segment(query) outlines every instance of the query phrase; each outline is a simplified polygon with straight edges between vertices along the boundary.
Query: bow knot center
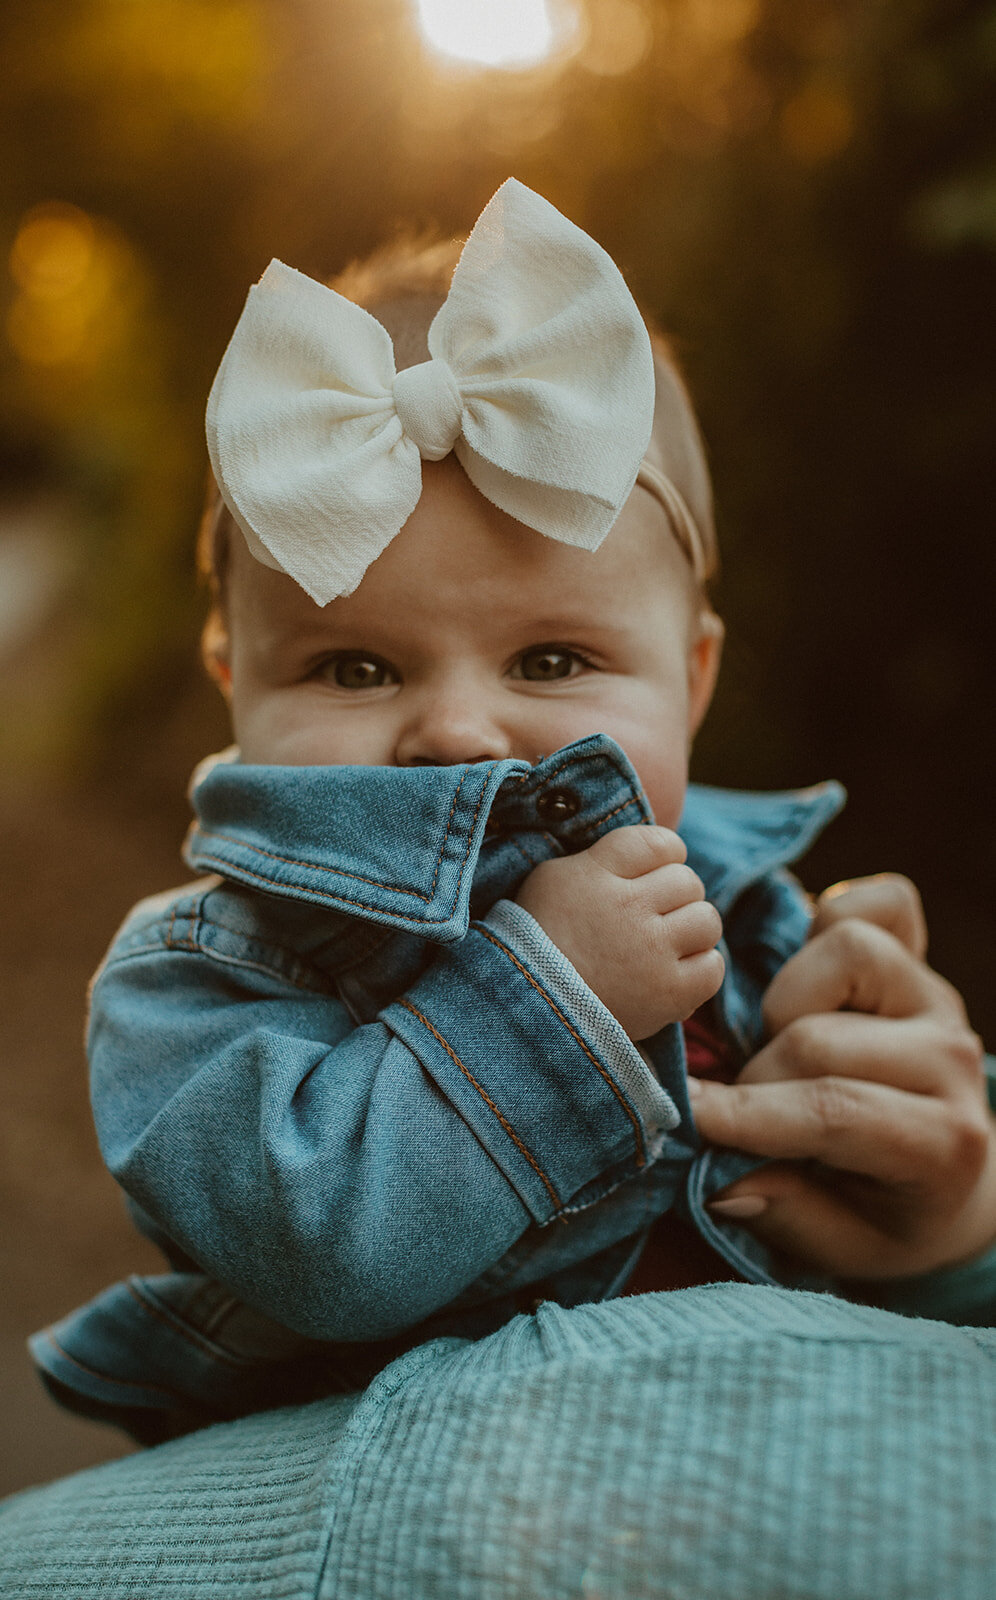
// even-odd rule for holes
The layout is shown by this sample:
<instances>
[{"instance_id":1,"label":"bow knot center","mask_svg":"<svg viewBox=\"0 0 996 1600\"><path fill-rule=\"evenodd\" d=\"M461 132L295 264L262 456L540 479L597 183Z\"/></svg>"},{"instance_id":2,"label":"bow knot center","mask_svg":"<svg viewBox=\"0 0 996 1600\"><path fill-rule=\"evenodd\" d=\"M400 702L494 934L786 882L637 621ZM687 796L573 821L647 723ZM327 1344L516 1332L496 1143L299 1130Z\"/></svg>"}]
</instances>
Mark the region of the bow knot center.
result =
<instances>
[{"instance_id":1,"label":"bow knot center","mask_svg":"<svg viewBox=\"0 0 996 1600\"><path fill-rule=\"evenodd\" d=\"M439 359L432 359L403 370L396 375L393 387L394 405L404 433L417 447L422 458L431 461L441 460L450 452L461 432L463 404L457 381L448 363Z\"/></svg>"}]
</instances>

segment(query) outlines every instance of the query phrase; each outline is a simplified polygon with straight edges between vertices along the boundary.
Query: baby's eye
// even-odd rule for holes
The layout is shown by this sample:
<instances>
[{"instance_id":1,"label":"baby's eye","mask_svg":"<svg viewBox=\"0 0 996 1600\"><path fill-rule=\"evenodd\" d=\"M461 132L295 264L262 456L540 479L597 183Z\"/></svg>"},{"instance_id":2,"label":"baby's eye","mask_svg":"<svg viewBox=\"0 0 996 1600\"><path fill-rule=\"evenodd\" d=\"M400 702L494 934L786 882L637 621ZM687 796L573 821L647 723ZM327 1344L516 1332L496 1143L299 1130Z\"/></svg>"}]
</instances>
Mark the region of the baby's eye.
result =
<instances>
[{"instance_id":1,"label":"baby's eye","mask_svg":"<svg viewBox=\"0 0 996 1600\"><path fill-rule=\"evenodd\" d=\"M529 681L544 682L567 678L575 674L576 670L588 664L574 651L545 646L528 650L521 655L517 663L517 669L513 674Z\"/></svg>"},{"instance_id":2,"label":"baby's eye","mask_svg":"<svg viewBox=\"0 0 996 1600\"><path fill-rule=\"evenodd\" d=\"M375 688L397 681L394 672L388 664L375 657L356 653L341 653L323 660L316 674L326 681L348 690L362 690Z\"/></svg>"}]
</instances>

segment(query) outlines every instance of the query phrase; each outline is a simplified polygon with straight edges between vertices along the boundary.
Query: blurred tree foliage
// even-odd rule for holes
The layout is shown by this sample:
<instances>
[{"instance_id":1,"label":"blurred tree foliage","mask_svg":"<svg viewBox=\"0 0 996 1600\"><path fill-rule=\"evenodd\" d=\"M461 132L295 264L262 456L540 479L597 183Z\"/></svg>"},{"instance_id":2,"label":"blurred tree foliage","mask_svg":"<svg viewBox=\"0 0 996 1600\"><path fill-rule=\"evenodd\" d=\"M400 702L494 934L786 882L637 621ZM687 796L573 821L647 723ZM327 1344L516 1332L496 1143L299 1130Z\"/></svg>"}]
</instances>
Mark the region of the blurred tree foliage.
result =
<instances>
[{"instance_id":1,"label":"blurred tree foliage","mask_svg":"<svg viewBox=\"0 0 996 1600\"><path fill-rule=\"evenodd\" d=\"M991 426L994 404L992 274L996 237L995 0L577 0L587 30L571 58L526 72L482 72L435 57L420 40L408 0L10 0L0 14L1 236L10 267L4 284L0 447L11 484L55 483L75 504L82 579L64 639L66 690L33 725L32 751L112 748L129 701L174 695L197 630L190 552L203 476L201 417L207 386L248 285L273 254L320 276L405 223L461 232L510 170L546 194L613 251L642 300L674 332L712 445L727 573L718 598L731 630L727 678L697 758L711 780L765 786L839 771L859 804L816 863L826 873L900 864L967 911L966 947L980 948L996 858L982 824L981 774L988 754L993 576Z\"/></svg>"}]
</instances>

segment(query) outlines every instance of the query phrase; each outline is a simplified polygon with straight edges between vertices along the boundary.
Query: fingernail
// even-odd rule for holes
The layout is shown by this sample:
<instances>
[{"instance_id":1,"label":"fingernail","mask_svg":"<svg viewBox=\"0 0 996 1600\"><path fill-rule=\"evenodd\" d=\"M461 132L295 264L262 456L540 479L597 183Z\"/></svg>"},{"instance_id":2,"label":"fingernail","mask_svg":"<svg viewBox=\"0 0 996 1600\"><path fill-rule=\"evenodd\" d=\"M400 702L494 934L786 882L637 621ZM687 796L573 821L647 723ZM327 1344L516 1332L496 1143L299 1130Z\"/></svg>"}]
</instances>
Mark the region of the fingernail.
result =
<instances>
[{"instance_id":1,"label":"fingernail","mask_svg":"<svg viewBox=\"0 0 996 1600\"><path fill-rule=\"evenodd\" d=\"M695 1076L688 1076L687 1081L687 1091L689 1099L693 1101L701 1097L702 1091L702 1084Z\"/></svg>"},{"instance_id":2,"label":"fingernail","mask_svg":"<svg viewBox=\"0 0 996 1600\"><path fill-rule=\"evenodd\" d=\"M737 1220L744 1220L757 1217L768 1209L769 1201L766 1197L754 1195L736 1197L710 1202L707 1207L710 1213Z\"/></svg>"}]
</instances>

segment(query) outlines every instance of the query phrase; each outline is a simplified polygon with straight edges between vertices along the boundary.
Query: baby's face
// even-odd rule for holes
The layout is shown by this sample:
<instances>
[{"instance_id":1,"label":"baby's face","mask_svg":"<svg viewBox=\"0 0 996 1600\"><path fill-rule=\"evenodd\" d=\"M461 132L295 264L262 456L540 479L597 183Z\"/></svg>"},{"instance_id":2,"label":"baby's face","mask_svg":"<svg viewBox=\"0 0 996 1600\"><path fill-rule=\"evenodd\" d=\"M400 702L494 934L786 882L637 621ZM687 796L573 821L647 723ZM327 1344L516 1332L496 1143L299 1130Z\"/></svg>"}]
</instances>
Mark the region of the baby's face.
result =
<instances>
[{"instance_id":1,"label":"baby's face","mask_svg":"<svg viewBox=\"0 0 996 1600\"><path fill-rule=\"evenodd\" d=\"M400 534L370 568L354 593L321 609L291 579L259 564L233 534L227 596L228 662L234 734L245 762L298 765L445 765L515 757L531 763L583 736L603 731L621 744L637 770L659 823L674 826L683 805L690 740L707 706L718 658L716 631L694 602L687 566L655 498L638 486L602 547L595 553L570 548L537 534L495 508L476 491L452 456L424 467L419 505Z\"/></svg>"}]
</instances>

